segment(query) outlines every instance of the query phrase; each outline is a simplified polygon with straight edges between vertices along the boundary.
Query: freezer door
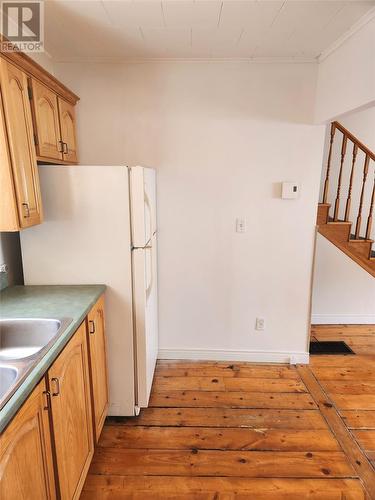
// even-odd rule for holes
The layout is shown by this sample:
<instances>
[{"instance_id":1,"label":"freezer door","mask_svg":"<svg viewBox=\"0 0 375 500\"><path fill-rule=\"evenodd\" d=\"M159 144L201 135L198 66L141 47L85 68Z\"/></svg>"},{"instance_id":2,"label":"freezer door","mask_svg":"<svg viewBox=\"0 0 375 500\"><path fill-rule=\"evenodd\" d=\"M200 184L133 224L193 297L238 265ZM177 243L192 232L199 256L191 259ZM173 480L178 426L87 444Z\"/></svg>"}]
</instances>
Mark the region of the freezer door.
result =
<instances>
[{"instance_id":1,"label":"freezer door","mask_svg":"<svg viewBox=\"0 0 375 500\"><path fill-rule=\"evenodd\" d=\"M148 243L145 248L134 249L132 253L133 269L133 289L134 325L135 339L134 337L136 369L135 373L136 381L136 404L140 407L147 407L150 395L158 351L158 312L157 289L157 240L155 234Z\"/></svg>"},{"instance_id":2,"label":"freezer door","mask_svg":"<svg viewBox=\"0 0 375 500\"><path fill-rule=\"evenodd\" d=\"M130 190L131 212L132 234L132 246L135 248L143 248L149 243L152 237L156 232L156 175L154 169L141 167L132 167L130 170Z\"/></svg>"}]
</instances>

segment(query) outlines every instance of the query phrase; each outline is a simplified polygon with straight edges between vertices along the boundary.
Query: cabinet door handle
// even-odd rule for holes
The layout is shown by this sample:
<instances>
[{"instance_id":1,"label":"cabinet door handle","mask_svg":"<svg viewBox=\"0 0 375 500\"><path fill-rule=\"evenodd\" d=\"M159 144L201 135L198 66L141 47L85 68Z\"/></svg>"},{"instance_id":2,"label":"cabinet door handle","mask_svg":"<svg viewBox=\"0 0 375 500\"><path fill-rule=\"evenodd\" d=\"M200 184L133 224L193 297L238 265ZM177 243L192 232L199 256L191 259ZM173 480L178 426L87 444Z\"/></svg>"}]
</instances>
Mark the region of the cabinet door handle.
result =
<instances>
[{"instance_id":1,"label":"cabinet door handle","mask_svg":"<svg viewBox=\"0 0 375 500\"><path fill-rule=\"evenodd\" d=\"M24 206L25 212L26 212L24 216L25 218L29 218L30 216L30 212L28 203L22 203L23 208Z\"/></svg>"},{"instance_id":2,"label":"cabinet door handle","mask_svg":"<svg viewBox=\"0 0 375 500\"><path fill-rule=\"evenodd\" d=\"M52 393L52 396L58 396L60 393L60 388L59 379L55 377L51 379L51 382L54 382L56 387L56 391Z\"/></svg>"},{"instance_id":3,"label":"cabinet door handle","mask_svg":"<svg viewBox=\"0 0 375 500\"><path fill-rule=\"evenodd\" d=\"M43 391L43 393L46 397L46 404L43 409L46 410L48 410L50 407L50 399L51 395L49 391Z\"/></svg>"},{"instance_id":4,"label":"cabinet door handle","mask_svg":"<svg viewBox=\"0 0 375 500\"><path fill-rule=\"evenodd\" d=\"M62 153L64 153L64 142L61 140L58 141L59 147L58 151Z\"/></svg>"},{"instance_id":5,"label":"cabinet door handle","mask_svg":"<svg viewBox=\"0 0 375 500\"><path fill-rule=\"evenodd\" d=\"M89 332L90 334L94 334L96 330L95 329L95 322L93 320L89 320Z\"/></svg>"},{"instance_id":6,"label":"cabinet door handle","mask_svg":"<svg viewBox=\"0 0 375 500\"><path fill-rule=\"evenodd\" d=\"M64 152L63 150L64 154L68 154L69 153L68 146L66 142L63 142Z\"/></svg>"}]
</instances>

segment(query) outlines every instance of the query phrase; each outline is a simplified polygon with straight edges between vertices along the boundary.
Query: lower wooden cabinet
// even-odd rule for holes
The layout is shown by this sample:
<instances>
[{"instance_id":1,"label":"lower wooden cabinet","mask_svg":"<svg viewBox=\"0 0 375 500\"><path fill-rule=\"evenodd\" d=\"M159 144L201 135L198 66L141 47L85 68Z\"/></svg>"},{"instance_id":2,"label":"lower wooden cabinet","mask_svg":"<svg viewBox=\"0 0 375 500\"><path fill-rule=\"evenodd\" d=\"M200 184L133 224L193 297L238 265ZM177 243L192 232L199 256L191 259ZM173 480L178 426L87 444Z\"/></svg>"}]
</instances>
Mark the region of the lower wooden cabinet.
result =
<instances>
[{"instance_id":1,"label":"lower wooden cabinet","mask_svg":"<svg viewBox=\"0 0 375 500\"><path fill-rule=\"evenodd\" d=\"M93 418L95 442L98 442L106 417L109 403L108 394L108 381L106 355L105 326L104 321L104 297L101 297L90 312L87 317L88 344L89 350L90 369L92 384Z\"/></svg>"},{"instance_id":2,"label":"lower wooden cabinet","mask_svg":"<svg viewBox=\"0 0 375 500\"><path fill-rule=\"evenodd\" d=\"M86 331L86 326L84 322L48 371L48 378L51 397L51 405L55 447L61 499L66 500L74 499L79 497L94 451L91 407L90 384L88 365Z\"/></svg>"},{"instance_id":3,"label":"lower wooden cabinet","mask_svg":"<svg viewBox=\"0 0 375 500\"><path fill-rule=\"evenodd\" d=\"M75 500L79 498L94 452L94 439L99 437L107 413L108 403L107 373L104 330L104 300L102 296L52 365L44 377L0 436L0 500L53 500L57 498L64 500Z\"/></svg>"},{"instance_id":4,"label":"lower wooden cabinet","mask_svg":"<svg viewBox=\"0 0 375 500\"><path fill-rule=\"evenodd\" d=\"M0 498L5 500L56 499L56 493L52 453L51 448L51 438L45 380L43 379L34 390L11 423L2 434L0 438Z\"/></svg>"}]
</instances>

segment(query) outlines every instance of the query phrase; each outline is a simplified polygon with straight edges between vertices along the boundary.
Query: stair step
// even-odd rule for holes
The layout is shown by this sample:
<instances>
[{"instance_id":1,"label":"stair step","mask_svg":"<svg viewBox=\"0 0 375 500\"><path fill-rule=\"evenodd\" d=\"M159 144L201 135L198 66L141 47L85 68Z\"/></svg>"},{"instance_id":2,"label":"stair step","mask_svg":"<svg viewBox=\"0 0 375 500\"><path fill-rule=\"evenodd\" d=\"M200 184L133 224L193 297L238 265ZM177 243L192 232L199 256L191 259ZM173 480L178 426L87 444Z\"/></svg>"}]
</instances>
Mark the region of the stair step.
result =
<instances>
[{"instance_id":1,"label":"stair step","mask_svg":"<svg viewBox=\"0 0 375 500\"><path fill-rule=\"evenodd\" d=\"M351 222L339 221L328 221L328 223L319 226L319 232L330 239L333 239L339 242L348 242L352 224Z\"/></svg>"},{"instance_id":2,"label":"stair step","mask_svg":"<svg viewBox=\"0 0 375 500\"><path fill-rule=\"evenodd\" d=\"M318 204L317 217L317 224L318 226L326 224L328 219L329 210L331 205L329 204L320 203Z\"/></svg>"}]
</instances>

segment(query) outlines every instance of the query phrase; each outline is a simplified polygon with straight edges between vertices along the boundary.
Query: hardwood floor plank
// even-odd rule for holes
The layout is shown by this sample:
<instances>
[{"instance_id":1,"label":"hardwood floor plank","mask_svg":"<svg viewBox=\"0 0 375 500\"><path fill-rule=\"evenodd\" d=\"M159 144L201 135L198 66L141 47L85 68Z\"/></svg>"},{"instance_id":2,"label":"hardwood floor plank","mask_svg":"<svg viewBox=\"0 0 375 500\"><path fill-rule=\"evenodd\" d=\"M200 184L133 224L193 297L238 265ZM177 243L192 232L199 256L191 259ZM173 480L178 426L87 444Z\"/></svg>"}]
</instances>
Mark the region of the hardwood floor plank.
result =
<instances>
[{"instance_id":1,"label":"hardwood floor plank","mask_svg":"<svg viewBox=\"0 0 375 500\"><path fill-rule=\"evenodd\" d=\"M204 407L211 408L215 407L228 408L257 408L280 409L314 409L316 406L310 395L306 393L253 393L240 391L234 392L224 391L220 392L208 391L177 391L152 392L149 403L150 407Z\"/></svg>"},{"instance_id":2,"label":"hardwood floor plank","mask_svg":"<svg viewBox=\"0 0 375 500\"><path fill-rule=\"evenodd\" d=\"M316 334L323 334L326 332L332 333L338 335L342 334L349 335L354 335L375 334L375 325L360 325L362 324L356 325L350 325L346 324L340 325L324 324L326 325L311 325L311 333L315 335Z\"/></svg>"},{"instance_id":3,"label":"hardwood floor plank","mask_svg":"<svg viewBox=\"0 0 375 500\"><path fill-rule=\"evenodd\" d=\"M375 411L357 410L349 410L345 411L341 411L340 414L343 420L349 429L375 429Z\"/></svg>"},{"instance_id":4,"label":"hardwood floor plank","mask_svg":"<svg viewBox=\"0 0 375 500\"><path fill-rule=\"evenodd\" d=\"M322 355L318 356L310 356L310 366L315 370L316 366L321 367L325 366L330 367L334 367L342 369L346 368L374 370L375 364L375 355L371 354L372 355L334 355L326 356Z\"/></svg>"},{"instance_id":5,"label":"hardwood floor plank","mask_svg":"<svg viewBox=\"0 0 375 500\"><path fill-rule=\"evenodd\" d=\"M278 379L290 379L299 380L299 376L294 366L274 365L249 365L225 363L217 366L209 363L187 363L183 362L163 363L159 361L156 367L155 374L158 376L189 377L195 376L202 377L216 377L253 378Z\"/></svg>"},{"instance_id":6,"label":"hardwood floor plank","mask_svg":"<svg viewBox=\"0 0 375 500\"><path fill-rule=\"evenodd\" d=\"M375 381L375 366L369 369L362 368L361 362L359 362L358 366L350 368L326 367L320 367L314 366L311 368L316 377L321 381L329 380L336 381Z\"/></svg>"},{"instance_id":7,"label":"hardwood floor plank","mask_svg":"<svg viewBox=\"0 0 375 500\"><path fill-rule=\"evenodd\" d=\"M366 381L366 379L358 379L355 381L320 381L324 387L329 393L347 395L345 394L355 395L370 394L375 395L375 381Z\"/></svg>"},{"instance_id":8,"label":"hardwood floor plank","mask_svg":"<svg viewBox=\"0 0 375 500\"><path fill-rule=\"evenodd\" d=\"M361 448L366 451L374 451L375 453L375 430L354 430L353 429L352 434L357 441Z\"/></svg>"},{"instance_id":9,"label":"hardwood floor plank","mask_svg":"<svg viewBox=\"0 0 375 500\"><path fill-rule=\"evenodd\" d=\"M288 451L341 451L340 446L329 430L301 430L285 429L281 430L267 429L231 428L181 427L147 427L105 426L102 433L98 446L108 448L146 449L151 448L176 449L208 449Z\"/></svg>"},{"instance_id":10,"label":"hardwood floor plank","mask_svg":"<svg viewBox=\"0 0 375 500\"><path fill-rule=\"evenodd\" d=\"M302 410L248 409L204 408L149 408L141 413L139 417L126 419L121 425L135 426L140 425L164 426L207 427L241 427L265 429L299 429L314 430L327 429L327 424L318 410Z\"/></svg>"},{"instance_id":11,"label":"hardwood floor plank","mask_svg":"<svg viewBox=\"0 0 375 500\"><path fill-rule=\"evenodd\" d=\"M152 500L174 499L215 500L234 499L261 500L364 500L364 493L359 480L353 479L264 479L209 477L179 477L125 476L103 476L90 474L85 485L81 500Z\"/></svg>"},{"instance_id":12,"label":"hardwood floor plank","mask_svg":"<svg viewBox=\"0 0 375 500\"><path fill-rule=\"evenodd\" d=\"M157 375L154 380L153 388L159 392L164 391L180 390L211 391L240 391L258 392L262 393L267 392L275 393L279 392L284 393L303 393L307 392L302 382L299 380L259 378L254 379L250 378L211 377L181 376L183 377L160 376Z\"/></svg>"},{"instance_id":13,"label":"hardwood floor plank","mask_svg":"<svg viewBox=\"0 0 375 500\"><path fill-rule=\"evenodd\" d=\"M332 400L339 410L375 410L375 394L354 395L350 394L329 394Z\"/></svg>"},{"instance_id":14,"label":"hardwood floor plank","mask_svg":"<svg viewBox=\"0 0 375 500\"><path fill-rule=\"evenodd\" d=\"M214 476L279 477L292 478L325 477L342 478L355 477L356 475L343 452L336 451L316 452L281 452L239 451L183 450L131 450L120 448L103 448L99 447L96 451L90 468L91 474L128 475L181 475Z\"/></svg>"}]
</instances>

